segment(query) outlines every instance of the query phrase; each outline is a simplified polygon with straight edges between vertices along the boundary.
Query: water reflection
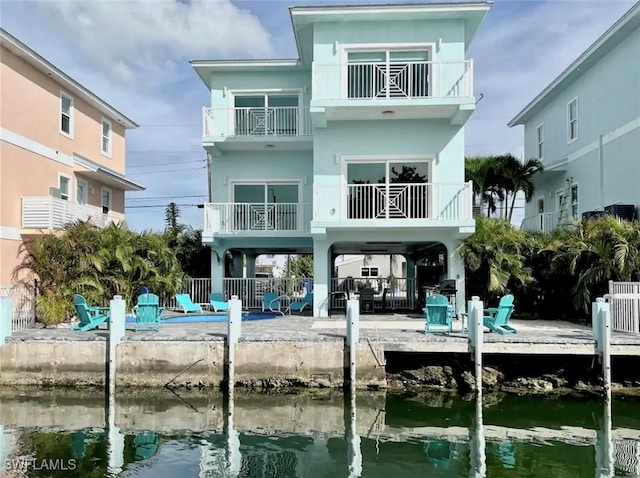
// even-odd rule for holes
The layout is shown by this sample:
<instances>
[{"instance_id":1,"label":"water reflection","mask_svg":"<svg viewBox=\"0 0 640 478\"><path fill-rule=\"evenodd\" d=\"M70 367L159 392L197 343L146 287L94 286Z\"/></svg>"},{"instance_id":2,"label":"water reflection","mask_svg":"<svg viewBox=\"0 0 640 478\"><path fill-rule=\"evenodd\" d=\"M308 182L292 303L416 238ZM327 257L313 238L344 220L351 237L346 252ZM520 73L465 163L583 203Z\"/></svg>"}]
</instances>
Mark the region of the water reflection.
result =
<instances>
[{"instance_id":1,"label":"water reflection","mask_svg":"<svg viewBox=\"0 0 640 478\"><path fill-rule=\"evenodd\" d=\"M101 395L60 391L29 392L23 395L6 391L0 392L0 463L31 457L37 459L77 459L77 469L57 473L31 468L27 476L228 477L381 477L398 476L486 477L517 476L592 477L635 476L640 474L640 425L639 402L630 400L603 403L597 400L508 397L484 397L483 401L455 399L443 394L408 397L371 393L344 396L335 392L259 395L238 391L228 397L185 393L178 398L167 392L150 396L134 392L122 392L105 408Z\"/></svg>"}]
</instances>

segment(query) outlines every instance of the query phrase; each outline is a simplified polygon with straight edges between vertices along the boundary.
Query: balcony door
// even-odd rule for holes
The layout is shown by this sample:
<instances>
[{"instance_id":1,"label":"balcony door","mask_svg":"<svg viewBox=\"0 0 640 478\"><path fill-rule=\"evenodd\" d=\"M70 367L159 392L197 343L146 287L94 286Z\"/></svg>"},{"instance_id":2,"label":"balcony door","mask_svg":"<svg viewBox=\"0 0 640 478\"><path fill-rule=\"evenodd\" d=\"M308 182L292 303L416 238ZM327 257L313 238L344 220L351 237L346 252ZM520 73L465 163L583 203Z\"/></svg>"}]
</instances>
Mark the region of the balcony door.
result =
<instances>
[{"instance_id":1,"label":"balcony door","mask_svg":"<svg viewBox=\"0 0 640 478\"><path fill-rule=\"evenodd\" d=\"M430 217L431 194L433 185L429 184L430 178L430 162L426 160L415 161L391 160L379 160L365 161L360 160L346 163L347 195L347 219L424 219Z\"/></svg>"},{"instance_id":2,"label":"balcony door","mask_svg":"<svg viewBox=\"0 0 640 478\"><path fill-rule=\"evenodd\" d=\"M298 209L300 188L298 183L286 182L266 182L262 183L237 183L233 185L234 219L236 230L275 230L290 231L298 229L298 223L299 213Z\"/></svg>"},{"instance_id":3,"label":"balcony door","mask_svg":"<svg viewBox=\"0 0 640 478\"><path fill-rule=\"evenodd\" d=\"M269 93L254 95L238 95L234 97L234 123L236 136L286 136L297 135L299 130L299 103L300 99L298 94Z\"/></svg>"},{"instance_id":4,"label":"balcony door","mask_svg":"<svg viewBox=\"0 0 640 478\"><path fill-rule=\"evenodd\" d=\"M398 51L391 50L371 51L351 51L347 53L347 98L360 99L408 98L422 98L430 96L431 92L430 60L432 56L429 49L418 50Z\"/></svg>"}]
</instances>

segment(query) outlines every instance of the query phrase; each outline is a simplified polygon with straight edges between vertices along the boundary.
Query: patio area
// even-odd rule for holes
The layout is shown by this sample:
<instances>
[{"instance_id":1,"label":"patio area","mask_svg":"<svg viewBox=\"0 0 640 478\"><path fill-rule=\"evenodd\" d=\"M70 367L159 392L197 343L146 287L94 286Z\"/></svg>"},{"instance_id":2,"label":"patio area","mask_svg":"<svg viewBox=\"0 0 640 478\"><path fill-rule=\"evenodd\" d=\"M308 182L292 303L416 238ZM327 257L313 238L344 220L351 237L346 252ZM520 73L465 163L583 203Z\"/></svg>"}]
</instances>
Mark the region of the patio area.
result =
<instances>
[{"instance_id":1,"label":"patio area","mask_svg":"<svg viewBox=\"0 0 640 478\"><path fill-rule=\"evenodd\" d=\"M360 342L382 347L385 352L399 352L466 353L469 349L468 335L461 332L461 320L454 320L452 333L424 333L424 318L418 314L366 314L360 317ZM513 320L509 322L517 330L517 334L501 335L485 331L483 353L534 354L564 354L595 355L595 343L591 328L563 321L549 320ZM266 320L243 321L240 341L246 342L343 342L346 332L346 321L343 315L330 318L315 318L308 316L293 315ZM125 341L179 341L224 342L227 332L227 322L163 324L159 332L145 331L134 332L131 324L127 324ZM106 341L108 332L103 328L85 333L68 330L68 328L26 329L14 332L12 337L7 338L7 342L54 341L70 342L77 341ZM612 333L612 355L640 355L640 334Z\"/></svg>"}]
</instances>

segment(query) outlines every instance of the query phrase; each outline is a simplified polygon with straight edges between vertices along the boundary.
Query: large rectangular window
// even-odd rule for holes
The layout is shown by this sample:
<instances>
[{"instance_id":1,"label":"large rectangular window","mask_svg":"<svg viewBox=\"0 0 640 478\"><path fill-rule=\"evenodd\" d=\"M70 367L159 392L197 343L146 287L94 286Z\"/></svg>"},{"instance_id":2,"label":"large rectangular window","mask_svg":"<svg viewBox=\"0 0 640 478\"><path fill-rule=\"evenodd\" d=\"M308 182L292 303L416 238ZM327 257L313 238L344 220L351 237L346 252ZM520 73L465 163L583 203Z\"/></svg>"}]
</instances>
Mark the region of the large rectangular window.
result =
<instances>
[{"instance_id":1,"label":"large rectangular window","mask_svg":"<svg viewBox=\"0 0 640 478\"><path fill-rule=\"evenodd\" d=\"M240 95L234 97L234 123L235 127L234 134L238 136L261 136L266 135L289 136L301 134L299 120L299 96L295 94L270 94L248 95L244 96Z\"/></svg>"},{"instance_id":2,"label":"large rectangular window","mask_svg":"<svg viewBox=\"0 0 640 478\"><path fill-rule=\"evenodd\" d=\"M60 98L60 132L65 135L69 136L73 136L73 105L74 101L72 97L64 93L61 93Z\"/></svg>"},{"instance_id":3,"label":"large rectangular window","mask_svg":"<svg viewBox=\"0 0 640 478\"><path fill-rule=\"evenodd\" d=\"M432 193L432 187L429 183L429 161L403 160L348 161L346 165L347 187L347 219L423 219L429 217L429 199Z\"/></svg>"},{"instance_id":4,"label":"large rectangular window","mask_svg":"<svg viewBox=\"0 0 640 478\"><path fill-rule=\"evenodd\" d=\"M348 51L347 56L347 98L423 98L431 95L430 59L432 53L427 49L420 50L390 50Z\"/></svg>"},{"instance_id":5,"label":"large rectangular window","mask_svg":"<svg viewBox=\"0 0 640 478\"><path fill-rule=\"evenodd\" d=\"M101 200L102 212L104 214L109 214L110 211L112 207L112 193L110 189L106 188L102 188L102 196Z\"/></svg>"},{"instance_id":6,"label":"large rectangular window","mask_svg":"<svg viewBox=\"0 0 640 478\"><path fill-rule=\"evenodd\" d=\"M237 183L233 185L233 199L234 207L233 218L235 230L278 230L289 231L299 229L298 220L301 214L299 200L299 184L283 182L265 183Z\"/></svg>"},{"instance_id":7,"label":"large rectangular window","mask_svg":"<svg viewBox=\"0 0 640 478\"><path fill-rule=\"evenodd\" d=\"M567 115L568 125L567 123L568 142L576 140L578 136L578 99L574 98L571 102L568 103L567 110Z\"/></svg>"},{"instance_id":8,"label":"large rectangular window","mask_svg":"<svg viewBox=\"0 0 640 478\"><path fill-rule=\"evenodd\" d=\"M60 192L60 198L67 201L69 200L70 192L71 178L67 176L60 174L58 178L58 188Z\"/></svg>"}]
</instances>

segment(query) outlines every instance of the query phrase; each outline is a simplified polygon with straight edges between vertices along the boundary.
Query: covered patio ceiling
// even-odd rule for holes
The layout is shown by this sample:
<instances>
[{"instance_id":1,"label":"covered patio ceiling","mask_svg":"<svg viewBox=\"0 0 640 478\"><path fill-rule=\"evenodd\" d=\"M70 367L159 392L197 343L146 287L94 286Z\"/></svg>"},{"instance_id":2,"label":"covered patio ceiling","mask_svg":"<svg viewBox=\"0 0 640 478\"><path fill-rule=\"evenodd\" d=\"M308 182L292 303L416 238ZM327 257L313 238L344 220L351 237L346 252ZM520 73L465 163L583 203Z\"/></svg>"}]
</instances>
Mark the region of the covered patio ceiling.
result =
<instances>
[{"instance_id":1,"label":"covered patio ceiling","mask_svg":"<svg viewBox=\"0 0 640 478\"><path fill-rule=\"evenodd\" d=\"M332 248L333 253L350 255L367 254L371 255L380 254L397 254L414 256L439 247L444 248L441 242L427 241L425 242L343 242L335 243Z\"/></svg>"}]
</instances>

